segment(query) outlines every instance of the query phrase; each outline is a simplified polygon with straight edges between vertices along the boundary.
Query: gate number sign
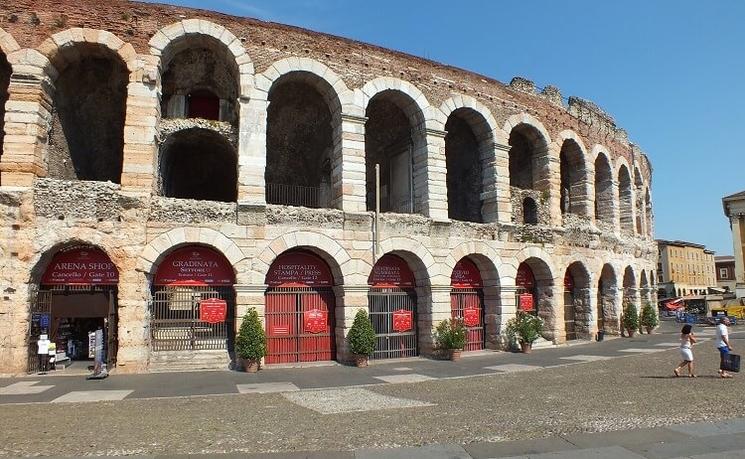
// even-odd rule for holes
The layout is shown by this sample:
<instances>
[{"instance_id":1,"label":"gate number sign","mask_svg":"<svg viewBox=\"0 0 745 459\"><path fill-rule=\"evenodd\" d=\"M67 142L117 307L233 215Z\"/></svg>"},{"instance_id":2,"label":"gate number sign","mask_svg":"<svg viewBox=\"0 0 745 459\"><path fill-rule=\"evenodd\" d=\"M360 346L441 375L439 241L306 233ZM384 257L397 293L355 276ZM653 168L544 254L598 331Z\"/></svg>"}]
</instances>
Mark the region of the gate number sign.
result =
<instances>
[{"instance_id":1,"label":"gate number sign","mask_svg":"<svg viewBox=\"0 0 745 459\"><path fill-rule=\"evenodd\" d=\"M519 306L521 310L526 311L534 311L534 302L532 294L528 293L529 294L521 294L519 297Z\"/></svg>"},{"instance_id":2,"label":"gate number sign","mask_svg":"<svg viewBox=\"0 0 745 459\"><path fill-rule=\"evenodd\" d=\"M478 326L480 321L479 314L479 308L470 307L463 310L463 314L464 324L469 327L473 327Z\"/></svg>"},{"instance_id":3,"label":"gate number sign","mask_svg":"<svg viewBox=\"0 0 745 459\"><path fill-rule=\"evenodd\" d=\"M227 304L225 300L214 298L200 300L200 321L214 324L224 322L226 318Z\"/></svg>"},{"instance_id":4,"label":"gate number sign","mask_svg":"<svg viewBox=\"0 0 745 459\"><path fill-rule=\"evenodd\" d=\"M400 333L408 331L413 328L413 311L404 309L400 309L393 312L393 330Z\"/></svg>"},{"instance_id":5,"label":"gate number sign","mask_svg":"<svg viewBox=\"0 0 745 459\"><path fill-rule=\"evenodd\" d=\"M312 309L304 312L304 325L305 331L311 333L315 334L323 332L326 328L327 318L327 311L318 309Z\"/></svg>"}]
</instances>

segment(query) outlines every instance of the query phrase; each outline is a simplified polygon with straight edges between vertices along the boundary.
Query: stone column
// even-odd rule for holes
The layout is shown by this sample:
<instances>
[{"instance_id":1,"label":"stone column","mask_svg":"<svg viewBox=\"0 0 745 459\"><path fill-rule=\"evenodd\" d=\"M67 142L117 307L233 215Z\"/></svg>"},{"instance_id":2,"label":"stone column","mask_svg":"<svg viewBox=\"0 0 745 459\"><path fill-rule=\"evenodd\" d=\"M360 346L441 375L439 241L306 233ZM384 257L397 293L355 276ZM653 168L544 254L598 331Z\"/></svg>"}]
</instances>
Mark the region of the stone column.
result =
<instances>
[{"instance_id":1,"label":"stone column","mask_svg":"<svg viewBox=\"0 0 745 459\"><path fill-rule=\"evenodd\" d=\"M505 333L507 324L509 320L515 317L517 310L516 288L514 284L514 279L512 279L512 285L503 285L500 290L502 307L496 318L496 327L495 331L498 335L495 340L498 349L507 349L510 343L506 341ZM501 281L505 281L504 277Z\"/></svg>"},{"instance_id":2,"label":"stone column","mask_svg":"<svg viewBox=\"0 0 745 459\"><path fill-rule=\"evenodd\" d=\"M430 298L420 298L420 291L425 288L417 288L418 303L417 305L419 354L425 356L429 356L434 354L436 344L433 338L433 333L436 326L442 321L451 318L451 291L452 289L450 285L434 285L430 287Z\"/></svg>"},{"instance_id":3,"label":"stone column","mask_svg":"<svg viewBox=\"0 0 745 459\"><path fill-rule=\"evenodd\" d=\"M481 208L482 222L487 223L498 222L499 208L497 182L498 178L497 167L496 148L492 138L493 133L489 132L477 139L478 144L481 145L479 155L479 159L481 167L481 180L482 189L480 197L482 204Z\"/></svg>"},{"instance_id":4,"label":"stone column","mask_svg":"<svg viewBox=\"0 0 745 459\"><path fill-rule=\"evenodd\" d=\"M490 286L488 285L483 288L484 326L485 340L486 348L491 349L500 349L502 344L500 340L500 333L503 326L503 312L504 306L502 302L502 289L498 286Z\"/></svg>"},{"instance_id":5,"label":"stone column","mask_svg":"<svg viewBox=\"0 0 745 459\"><path fill-rule=\"evenodd\" d=\"M414 170L413 176L414 186L414 195L419 201L415 207L424 215L434 220L445 221L449 219L448 214L446 175L445 140L446 132L432 129L425 129L426 143L424 147L415 146L413 154Z\"/></svg>"},{"instance_id":6,"label":"stone column","mask_svg":"<svg viewBox=\"0 0 745 459\"><path fill-rule=\"evenodd\" d=\"M135 270L136 257L132 257L128 268L121 269L117 303L118 311L118 338L117 373L141 373L146 371L150 356L150 315L149 305L151 298L149 290L150 284L145 273Z\"/></svg>"},{"instance_id":7,"label":"stone column","mask_svg":"<svg viewBox=\"0 0 745 459\"><path fill-rule=\"evenodd\" d=\"M240 98L240 110L238 160L238 202L242 204L266 206L265 187L266 149L266 128L268 104L266 91L253 91L253 97L249 100Z\"/></svg>"},{"instance_id":8,"label":"stone column","mask_svg":"<svg viewBox=\"0 0 745 459\"><path fill-rule=\"evenodd\" d=\"M745 244L743 243L745 235L745 218L737 215L732 215L730 218L730 222L732 234L733 246L733 252L735 259L735 278L736 282L735 289L737 297L745 297L745 274L744 257Z\"/></svg>"},{"instance_id":9,"label":"stone column","mask_svg":"<svg viewBox=\"0 0 745 459\"><path fill-rule=\"evenodd\" d=\"M563 340L564 335L563 322L564 318L563 307L563 283L555 281L553 285L539 285L536 289L538 316L544 320L544 329L543 336L548 340L557 343Z\"/></svg>"},{"instance_id":10,"label":"stone column","mask_svg":"<svg viewBox=\"0 0 745 459\"><path fill-rule=\"evenodd\" d=\"M497 221L503 224L510 224L512 221L512 210L509 175L509 155L510 145L495 143L495 179L494 192L496 193Z\"/></svg>"},{"instance_id":11,"label":"stone column","mask_svg":"<svg viewBox=\"0 0 745 459\"><path fill-rule=\"evenodd\" d=\"M560 166L559 151L560 147L555 144L551 144L547 150L545 158L538 159L542 167L538 169L539 177L544 177L547 173L548 179L546 183L542 178L536 184L536 189L548 193L550 221L551 226L561 226L562 219L561 206L561 189Z\"/></svg>"},{"instance_id":12,"label":"stone column","mask_svg":"<svg viewBox=\"0 0 745 459\"><path fill-rule=\"evenodd\" d=\"M355 316L359 310L363 310L368 311L368 299L369 285L345 285L335 287L336 296L337 300L335 314L336 321L335 326L337 357L337 361L342 362L351 362L353 359L347 340L347 336L354 321Z\"/></svg>"},{"instance_id":13,"label":"stone column","mask_svg":"<svg viewBox=\"0 0 745 459\"><path fill-rule=\"evenodd\" d=\"M332 166L334 181L333 190L341 190L340 195L336 195L332 207L349 212L366 212L366 168L365 145L365 125L367 118L360 116L341 114L341 156Z\"/></svg>"}]
</instances>

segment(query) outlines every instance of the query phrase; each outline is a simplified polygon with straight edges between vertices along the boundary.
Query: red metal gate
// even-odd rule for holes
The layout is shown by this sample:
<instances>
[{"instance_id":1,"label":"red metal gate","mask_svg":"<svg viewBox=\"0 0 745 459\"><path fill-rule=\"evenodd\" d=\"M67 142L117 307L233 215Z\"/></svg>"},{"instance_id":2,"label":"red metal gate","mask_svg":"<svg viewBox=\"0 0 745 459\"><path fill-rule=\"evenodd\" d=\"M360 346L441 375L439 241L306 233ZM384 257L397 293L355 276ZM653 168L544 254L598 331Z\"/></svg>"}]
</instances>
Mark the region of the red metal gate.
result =
<instances>
[{"instance_id":1,"label":"red metal gate","mask_svg":"<svg viewBox=\"0 0 745 459\"><path fill-rule=\"evenodd\" d=\"M269 288L265 297L266 305L267 355L266 364L323 361L335 359L334 311L335 299L333 292L330 288L287 287Z\"/></svg>"},{"instance_id":2,"label":"red metal gate","mask_svg":"<svg viewBox=\"0 0 745 459\"><path fill-rule=\"evenodd\" d=\"M484 320L483 295L480 289L453 289L451 292L451 314L452 318L461 319L466 327L467 333L467 337L465 351L474 351L483 350L485 343Z\"/></svg>"}]
</instances>

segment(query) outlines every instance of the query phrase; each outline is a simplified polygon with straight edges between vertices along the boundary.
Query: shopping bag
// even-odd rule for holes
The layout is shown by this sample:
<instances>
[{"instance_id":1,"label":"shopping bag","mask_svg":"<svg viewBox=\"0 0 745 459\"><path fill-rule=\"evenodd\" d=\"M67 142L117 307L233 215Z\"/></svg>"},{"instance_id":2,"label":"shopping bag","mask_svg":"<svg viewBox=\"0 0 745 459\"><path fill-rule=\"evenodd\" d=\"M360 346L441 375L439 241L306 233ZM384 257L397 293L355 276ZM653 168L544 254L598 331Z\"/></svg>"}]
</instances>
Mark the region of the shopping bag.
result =
<instances>
[{"instance_id":1,"label":"shopping bag","mask_svg":"<svg viewBox=\"0 0 745 459\"><path fill-rule=\"evenodd\" d=\"M740 372L740 355L734 354L725 355L721 365L722 367L721 369L725 371L736 372Z\"/></svg>"}]
</instances>

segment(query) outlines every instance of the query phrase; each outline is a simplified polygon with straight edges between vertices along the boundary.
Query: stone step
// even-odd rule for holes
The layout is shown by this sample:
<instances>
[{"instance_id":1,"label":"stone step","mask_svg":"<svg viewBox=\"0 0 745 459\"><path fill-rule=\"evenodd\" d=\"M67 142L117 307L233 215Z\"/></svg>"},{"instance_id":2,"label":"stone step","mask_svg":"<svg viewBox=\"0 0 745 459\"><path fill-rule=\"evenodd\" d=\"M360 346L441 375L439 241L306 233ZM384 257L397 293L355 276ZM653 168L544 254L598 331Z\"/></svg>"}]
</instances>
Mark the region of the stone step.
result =
<instances>
[{"instance_id":1,"label":"stone step","mask_svg":"<svg viewBox=\"0 0 745 459\"><path fill-rule=\"evenodd\" d=\"M163 351L159 352L152 352L150 358L149 371L153 373L210 370L229 370L230 362L230 358L227 351Z\"/></svg>"}]
</instances>

